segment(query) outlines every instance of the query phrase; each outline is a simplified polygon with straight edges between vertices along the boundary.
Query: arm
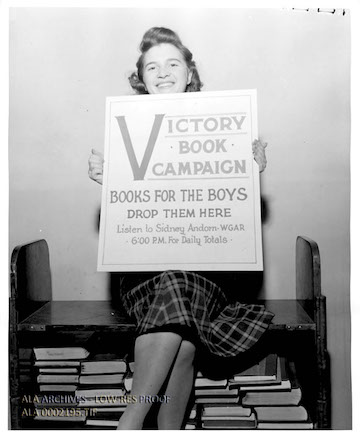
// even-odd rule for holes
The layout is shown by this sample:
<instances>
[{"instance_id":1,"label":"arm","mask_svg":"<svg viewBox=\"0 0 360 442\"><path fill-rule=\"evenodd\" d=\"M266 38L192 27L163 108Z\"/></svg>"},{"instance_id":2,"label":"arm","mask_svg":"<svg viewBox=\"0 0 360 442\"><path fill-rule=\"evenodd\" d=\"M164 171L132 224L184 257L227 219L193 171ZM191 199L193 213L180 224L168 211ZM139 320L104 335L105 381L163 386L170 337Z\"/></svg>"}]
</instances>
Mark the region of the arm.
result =
<instances>
[{"instance_id":1,"label":"arm","mask_svg":"<svg viewBox=\"0 0 360 442\"><path fill-rule=\"evenodd\" d=\"M92 148L91 154L88 161L89 166L88 173L89 177L93 180L100 184L104 183L103 182L103 168L104 158L102 153L93 149Z\"/></svg>"},{"instance_id":2,"label":"arm","mask_svg":"<svg viewBox=\"0 0 360 442\"><path fill-rule=\"evenodd\" d=\"M264 143L257 139L255 139L252 144L254 159L257 163L259 166L259 173L263 172L266 167L267 162L265 153L265 149L268 143Z\"/></svg>"}]
</instances>

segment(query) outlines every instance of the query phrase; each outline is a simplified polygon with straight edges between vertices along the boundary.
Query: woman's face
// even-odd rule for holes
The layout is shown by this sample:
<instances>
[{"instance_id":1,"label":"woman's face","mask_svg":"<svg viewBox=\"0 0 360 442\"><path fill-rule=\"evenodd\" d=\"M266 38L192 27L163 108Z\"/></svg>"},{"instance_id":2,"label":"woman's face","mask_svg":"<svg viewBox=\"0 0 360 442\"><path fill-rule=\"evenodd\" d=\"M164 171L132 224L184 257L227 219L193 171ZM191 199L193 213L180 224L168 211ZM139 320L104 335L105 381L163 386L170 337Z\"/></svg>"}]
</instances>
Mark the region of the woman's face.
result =
<instances>
[{"instance_id":1,"label":"woman's face","mask_svg":"<svg viewBox=\"0 0 360 442\"><path fill-rule=\"evenodd\" d=\"M167 43L163 43L149 49L144 56L143 80L149 94L174 93L178 93L185 92L187 86L191 81L192 74L188 68L181 52L174 45Z\"/></svg>"}]
</instances>

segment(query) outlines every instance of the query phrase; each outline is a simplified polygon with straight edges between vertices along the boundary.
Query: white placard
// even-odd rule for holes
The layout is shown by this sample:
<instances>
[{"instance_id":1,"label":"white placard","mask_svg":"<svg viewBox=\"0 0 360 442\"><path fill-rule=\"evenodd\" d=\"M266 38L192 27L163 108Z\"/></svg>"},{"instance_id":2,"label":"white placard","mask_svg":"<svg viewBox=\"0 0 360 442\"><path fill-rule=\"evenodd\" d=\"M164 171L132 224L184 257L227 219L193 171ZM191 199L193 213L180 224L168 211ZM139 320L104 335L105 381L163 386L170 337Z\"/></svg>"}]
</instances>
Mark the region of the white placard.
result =
<instances>
[{"instance_id":1,"label":"white placard","mask_svg":"<svg viewBox=\"0 0 360 442\"><path fill-rule=\"evenodd\" d=\"M98 265L98 271L160 271L169 269L192 270L263 270L260 207L259 169L252 156L252 142L257 136L257 107L255 90L239 90L237 91L147 95L107 98L106 108L105 156L101 214Z\"/></svg>"}]
</instances>

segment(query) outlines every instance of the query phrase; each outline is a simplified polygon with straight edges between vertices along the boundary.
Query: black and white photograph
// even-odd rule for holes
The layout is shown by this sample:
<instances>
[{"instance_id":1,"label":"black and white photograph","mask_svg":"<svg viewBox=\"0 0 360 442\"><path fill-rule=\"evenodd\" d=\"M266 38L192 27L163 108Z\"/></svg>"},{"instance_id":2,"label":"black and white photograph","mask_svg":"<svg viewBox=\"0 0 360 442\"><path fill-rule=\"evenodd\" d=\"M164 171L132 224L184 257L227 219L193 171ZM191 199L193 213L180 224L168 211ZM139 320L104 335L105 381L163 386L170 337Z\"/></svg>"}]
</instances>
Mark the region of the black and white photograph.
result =
<instances>
[{"instance_id":1,"label":"black and white photograph","mask_svg":"<svg viewBox=\"0 0 360 442\"><path fill-rule=\"evenodd\" d=\"M216 7L155 7L81 6L31 7L11 5L8 9L8 146L3 146L8 152L8 281L8 430L353 430L351 323L357 319L351 308L350 274L351 264L351 185L352 113L352 27L356 26L352 7L320 8L311 1L308 7L223 7L219 1Z\"/></svg>"}]
</instances>

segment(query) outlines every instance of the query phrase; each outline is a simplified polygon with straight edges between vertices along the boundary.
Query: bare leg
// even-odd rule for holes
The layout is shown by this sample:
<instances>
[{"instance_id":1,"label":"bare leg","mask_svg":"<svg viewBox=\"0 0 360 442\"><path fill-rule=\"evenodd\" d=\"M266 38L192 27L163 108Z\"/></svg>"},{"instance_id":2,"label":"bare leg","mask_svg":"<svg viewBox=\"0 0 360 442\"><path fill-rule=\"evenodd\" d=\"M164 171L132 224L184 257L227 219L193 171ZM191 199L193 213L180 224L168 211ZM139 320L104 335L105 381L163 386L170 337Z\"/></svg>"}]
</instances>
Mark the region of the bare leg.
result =
<instances>
[{"instance_id":1,"label":"bare leg","mask_svg":"<svg viewBox=\"0 0 360 442\"><path fill-rule=\"evenodd\" d=\"M170 398L169 402L161 405L158 416L158 426L159 430L177 430L181 428L189 398L192 390L194 378L194 367L193 363L195 354L195 347L191 342L183 340L176 358L175 363L172 369L166 390L165 395Z\"/></svg>"},{"instance_id":2,"label":"bare leg","mask_svg":"<svg viewBox=\"0 0 360 442\"><path fill-rule=\"evenodd\" d=\"M120 419L117 429L121 430L142 429L144 420L152 404L151 403L139 402L139 396L149 396L158 394L159 391L167 377L179 350L182 339L181 336L170 332L159 332L141 335L137 338L135 344L135 368L131 395L137 398L137 402L128 404L125 411Z\"/></svg>"}]
</instances>

